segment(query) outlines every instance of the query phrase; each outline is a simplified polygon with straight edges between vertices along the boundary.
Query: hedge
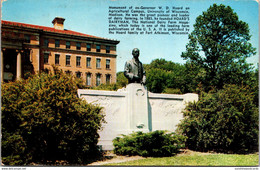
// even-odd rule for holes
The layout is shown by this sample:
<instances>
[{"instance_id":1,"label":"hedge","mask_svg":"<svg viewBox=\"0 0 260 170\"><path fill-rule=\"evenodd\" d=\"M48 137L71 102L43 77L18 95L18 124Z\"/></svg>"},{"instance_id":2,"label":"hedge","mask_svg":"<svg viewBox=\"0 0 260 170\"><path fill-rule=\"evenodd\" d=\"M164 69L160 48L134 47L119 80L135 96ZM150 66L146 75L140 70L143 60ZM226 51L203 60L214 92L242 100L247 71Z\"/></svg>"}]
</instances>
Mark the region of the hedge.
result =
<instances>
[{"instance_id":1,"label":"hedge","mask_svg":"<svg viewBox=\"0 0 260 170\"><path fill-rule=\"evenodd\" d=\"M99 137L98 132L104 119L101 107L90 104L83 100L77 97L77 89L78 85L73 77L69 76L54 68L54 73L43 73L34 75L25 80L16 81L2 84L2 160L5 165L27 165L31 163L41 163L54 162L57 160L63 160L73 164L80 164L86 162L98 154L97 142Z\"/></svg>"},{"instance_id":2,"label":"hedge","mask_svg":"<svg viewBox=\"0 0 260 170\"><path fill-rule=\"evenodd\" d=\"M146 157L155 157L170 156L174 155L178 153L180 149L185 147L184 142L185 144L185 137L180 135L176 135L175 133L166 133L166 131L157 130L157 131L147 133L139 132L135 132L129 135L121 135L124 137L116 137L113 141L114 149L114 153L115 153L119 155L127 155L131 156L134 155L138 155Z\"/></svg>"},{"instance_id":3,"label":"hedge","mask_svg":"<svg viewBox=\"0 0 260 170\"><path fill-rule=\"evenodd\" d=\"M201 151L214 151L232 153L243 153L254 152L258 150L258 108L254 103L253 91L247 86L225 85L223 89L216 92L211 92L203 95L198 102L189 104L184 112L185 117L179 125L178 127L178 131L187 137L186 146L191 149Z\"/></svg>"}]
</instances>

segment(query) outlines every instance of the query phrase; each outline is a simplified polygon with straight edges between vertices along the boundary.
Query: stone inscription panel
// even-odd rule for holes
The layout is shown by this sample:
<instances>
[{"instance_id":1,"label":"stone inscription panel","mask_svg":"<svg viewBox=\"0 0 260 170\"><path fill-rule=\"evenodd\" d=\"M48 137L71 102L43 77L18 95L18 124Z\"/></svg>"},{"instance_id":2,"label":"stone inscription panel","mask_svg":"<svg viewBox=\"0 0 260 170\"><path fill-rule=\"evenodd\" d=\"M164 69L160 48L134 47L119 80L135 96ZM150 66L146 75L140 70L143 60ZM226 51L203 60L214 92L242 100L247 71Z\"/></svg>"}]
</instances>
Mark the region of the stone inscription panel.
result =
<instances>
[{"instance_id":1,"label":"stone inscription panel","mask_svg":"<svg viewBox=\"0 0 260 170\"><path fill-rule=\"evenodd\" d=\"M118 6L109 6L108 11L108 30L109 34L117 34L140 35L184 35L189 34L190 28L190 7L178 6Z\"/></svg>"}]
</instances>

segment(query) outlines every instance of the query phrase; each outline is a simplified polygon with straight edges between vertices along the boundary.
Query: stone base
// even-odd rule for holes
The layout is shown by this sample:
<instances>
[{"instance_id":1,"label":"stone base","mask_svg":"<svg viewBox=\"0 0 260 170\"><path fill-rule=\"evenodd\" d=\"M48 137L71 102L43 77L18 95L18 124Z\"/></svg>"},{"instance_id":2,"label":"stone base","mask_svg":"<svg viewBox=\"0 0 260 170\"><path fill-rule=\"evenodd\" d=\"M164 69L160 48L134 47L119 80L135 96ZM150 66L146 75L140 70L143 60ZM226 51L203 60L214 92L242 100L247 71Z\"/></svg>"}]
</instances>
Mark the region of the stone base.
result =
<instances>
[{"instance_id":1,"label":"stone base","mask_svg":"<svg viewBox=\"0 0 260 170\"><path fill-rule=\"evenodd\" d=\"M183 117L182 112L188 102L197 101L199 96L196 94L175 95L171 94L156 94L147 92L146 87L140 84L132 83L125 88L117 91L86 90L80 89L78 91L78 96L84 98L88 102L94 104L98 104L104 108L103 110L106 115L105 119L107 123L103 124L103 129L99 133L100 137L98 145L101 145L103 150L113 150L113 145L112 140L117 137L121 137L121 134L127 135L133 132L138 131L146 132L158 130L167 130L172 132L176 130L176 126L180 121Z\"/></svg>"},{"instance_id":2,"label":"stone base","mask_svg":"<svg viewBox=\"0 0 260 170\"><path fill-rule=\"evenodd\" d=\"M136 83L132 83L126 86L127 95L126 97L127 103L127 109L126 111L128 116L129 124L130 124L129 129L132 131L149 131L148 116L148 100L146 87L140 84Z\"/></svg>"}]
</instances>

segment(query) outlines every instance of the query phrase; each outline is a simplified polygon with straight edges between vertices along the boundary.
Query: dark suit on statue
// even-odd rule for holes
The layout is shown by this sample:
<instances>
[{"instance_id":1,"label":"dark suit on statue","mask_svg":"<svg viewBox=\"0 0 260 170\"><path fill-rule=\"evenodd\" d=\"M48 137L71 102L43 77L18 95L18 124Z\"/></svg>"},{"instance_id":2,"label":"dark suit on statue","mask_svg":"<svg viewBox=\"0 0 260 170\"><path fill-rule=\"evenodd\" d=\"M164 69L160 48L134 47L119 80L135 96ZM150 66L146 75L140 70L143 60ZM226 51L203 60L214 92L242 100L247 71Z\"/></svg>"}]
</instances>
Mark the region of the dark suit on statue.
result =
<instances>
[{"instance_id":1,"label":"dark suit on statue","mask_svg":"<svg viewBox=\"0 0 260 170\"><path fill-rule=\"evenodd\" d=\"M137 60L134 58L132 58L132 60L127 61L125 65L124 72L125 77L128 79L128 83L130 84L131 83L138 83L145 84L146 78L142 63L138 60Z\"/></svg>"}]
</instances>

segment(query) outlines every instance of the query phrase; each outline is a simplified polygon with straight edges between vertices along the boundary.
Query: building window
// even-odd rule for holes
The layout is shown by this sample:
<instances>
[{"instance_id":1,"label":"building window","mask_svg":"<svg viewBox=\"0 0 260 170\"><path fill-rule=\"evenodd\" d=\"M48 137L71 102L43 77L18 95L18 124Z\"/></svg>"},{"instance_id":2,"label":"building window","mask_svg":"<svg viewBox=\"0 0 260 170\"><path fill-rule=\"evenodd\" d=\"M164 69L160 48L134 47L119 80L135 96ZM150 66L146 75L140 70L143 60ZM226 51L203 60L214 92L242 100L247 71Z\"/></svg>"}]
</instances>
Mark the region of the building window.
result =
<instances>
[{"instance_id":1,"label":"building window","mask_svg":"<svg viewBox=\"0 0 260 170\"><path fill-rule=\"evenodd\" d=\"M82 43L78 42L76 44L76 49L79 50L81 49L81 44Z\"/></svg>"},{"instance_id":2,"label":"building window","mask_svg":"<svg viewBox=\"0 0 260 170\"><path fill-rule=\"evenodd\" d=\"M25 43L30 43L31 38L30 35L25 34L24 36L25 40Z\"/></svg>"},{"instance_id":3,"label":"building window","mask_svg":"<svg viewBox=\"0 0 260 170\"><path fill-rule=\"evenodd\" d=\"M43 71L48 74L50 73L50 70L46 68L43 70Z\"/></svg>"},{"instance_id":4,"label":"building window","mask_svg":"<svg viewBox=\"0 0 260 170\"><path fill-rule=\"evenodd\" d=\"M110 69L110 59L106 59L106 69Z\"/></svg>"},{"instance_id":5,"label":"building window","mask_svg":"<svg viewBox=\"0 0 260 170\"><path fill-rule=\"evenodd\" d=\"M91 86L91 73L87 73L86 84L86 85Z\"/></svg>"},{"instance_id":6,"label":"building window","mask_svg":"<svg viewBox=\"0 0 260 170\"><path fill-rule=\"evenodd\" d=\"M110 46L106 46L106 53L110 53Z\"/></svg>"},{"instance_id":7,"label":"building window","mask_svg":"<svg viewBox=\"0 0 260 170\"><path fill-rule=\"evenodd\" d=\"M109 74L107 74L106 77L106 83L109 84L110 84L111 75Z\"/></svg>"},{"instance_id":8,"label":"building window","mask_svg":"<svg viewBox=\"0 0 260 170\"><path fill-rule=\"evenodd\" d=\"M64 72L68 75L71 75L71 71L69 70L68 70Z\"/></svg>"},{"instance_id":9,"label":"building window","mask_svg":"<svg viewBox=\"0 0 260 170\"><path fill-rule=\"evenodd\" d=\"M70 55L66 55L66 66L70 66Z\"/></svg>"},{"instance_id":10,"label":"building window","mask_svg":"<svg viewBox=\"0 0 260 170\"><path fill-rule=\"evenodd\" d=\"M101 60L102 59L98 58L96 60L96 68L101 68Z\"/></svg>"},{"instance_id":11,"label":"building window","mask_svg":"<svg viewBox=\"0 0 260 170\"><path fill-rule=\"evenodd\" d=\"M48 39L44 39L44 46L47 47L49 46L49 40Z\"/></svg>"},{"instance_id":12,"label":"building window","mask_svg":"<svg viewBox=\"0 0 260 170\"><path fill-rule=\"evenodd\" d=\"M66 49L70 49L70 41L66 41Z\"/></svg>"},{"instance_id":13,"label":"building window","mask_svg":"<svg viewBox=\"0 0 260 170\"><path fill-rule=\"evenodd\" d=\"M76 76L77 78L81 78L81 72L77 71L79 72L76 72Z\"/></svg>"},{"instance_id":14,"label":"building window","mask_svg":"<svg viewBox=\"0 0 260 170\"><path fill-rule=\"evenodd\" d=\"M60 58L60 54L55 54L55 64L58 65L59 65Z\"/></svg>"},{"instance_id":15,"label":"building window","mask_svg":"<svg viewBox=\"0 0 260 170\"><path fill-rule=\"evenodd\" d=\"M96 86L99 86L101 83L101 74L97 74L96 77Z\"/></svg>"},{"instance_id":16,"label":"building window","mask_svg":"<svg viewBox=\"0 0 260 170\"><path fill-rule=\"evenodd\" d=\"M91 58L89 57L87 57L87 65L86 65L89 69L91 66Z\"/></svg>"},{"instance_id":17,"label":"building window","mask_svg":"<svg viewBox=\"0 0 260 170\"><path fill-rule=\"evenodd\" d=\"M44 53L44 64L48 64L49 62L49 53Z\"/></svg>"},{"instance_id":18,"label":"building window","mask_svg":"<svg viewBox=\"0 0 260 170\"><path fill-rule=\"evenodd\" d=\"M76 65L78 68L81 64L81 58L82 57L78 56L76 58Z\"/></svg>"},{"instance_id":19,"label":"building window","mask_svg":"<svg viewBox=\"0 0 260 170\"><path fill-rule=\"evenodd\" d=\"M101 46L100 45L96 45L96 52L100 52L101 50Z\"/></svg>"},{"instance_id":20,"label":"building window","mask_svg":"<svg viewBox=\"0 0 260 170\"><path fill-rule=\"evenodd\" d=\"M55 45L56 49L58 47L60 47L60 40L55 40Z\"/></svg>"},{"instance_id":21,"label":"building window","mask_svg":"<svg viewBox=\"0 0 260 170\"><path fill-rule=\"evenodd\" d=\"M91 51L91 44L88 43L86 49L87 47L87 51Z\"/></svg>"}]
</instances>

